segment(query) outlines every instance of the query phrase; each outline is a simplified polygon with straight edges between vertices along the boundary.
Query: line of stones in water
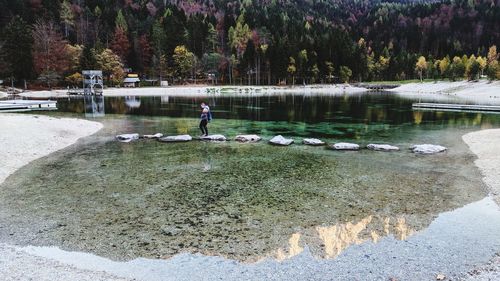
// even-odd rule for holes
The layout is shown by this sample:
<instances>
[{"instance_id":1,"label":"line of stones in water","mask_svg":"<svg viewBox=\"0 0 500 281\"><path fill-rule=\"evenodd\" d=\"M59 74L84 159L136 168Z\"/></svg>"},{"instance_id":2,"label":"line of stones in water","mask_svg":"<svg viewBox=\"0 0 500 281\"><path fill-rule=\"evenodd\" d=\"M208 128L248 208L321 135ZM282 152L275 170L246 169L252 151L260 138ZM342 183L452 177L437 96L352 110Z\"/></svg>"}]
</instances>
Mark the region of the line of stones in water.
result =
<instances>
[{"instance_id":1,"label":"line of stones in water","mask_svg":"<svg viewBox=\"0 0 500 281\"><path fill-rule=\"evenodd\" d=\"M223 135L210 135L202 136L198 138L194 138L189 135L185 135L163 136L163 134L159 133L152 135L140 135L136 133L132 134L127 134L117 135L116 139L121 142L127 143L133 141L141 139L156 139L161 142L170 143L191 141L194 139L202 141L223 142L230 140ZM443 152L447 150L445 146L430 144L417 144L419 145L414 145L409 148L413 153L420 154L434 154ZM354 143L340 142L328 145L328 149L343 151L357 151L361 149L360 145ZM398 151L401 149L396 146L388 144L378 144L370 143L365 147L370 150L387 152ZM294 143L294 139L284 137L280 135L276 135L268 141L271 145L284 146L288 146ZM237 135L234 139L235 141L243 143L254 143L263 140L259 135ZM316 138L304 138L302 142L304 145L315 146L324 146L328 144Z\"/></svg>"}]
</instances>

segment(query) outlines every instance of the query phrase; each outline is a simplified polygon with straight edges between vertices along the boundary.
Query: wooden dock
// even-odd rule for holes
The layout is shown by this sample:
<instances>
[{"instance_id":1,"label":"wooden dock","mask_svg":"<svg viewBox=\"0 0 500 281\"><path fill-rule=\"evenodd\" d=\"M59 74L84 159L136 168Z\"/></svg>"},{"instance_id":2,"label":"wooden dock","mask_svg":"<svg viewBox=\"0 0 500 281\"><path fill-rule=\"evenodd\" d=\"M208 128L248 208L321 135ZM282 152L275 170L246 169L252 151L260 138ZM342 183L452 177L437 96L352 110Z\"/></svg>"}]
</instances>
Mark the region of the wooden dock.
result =
<instances>
[{"instance_id":1,"label":"wooden dock","mask_svg":"<svg viewBox=\"0 0 500 281\"><path fill-rule=\"evenodd\" d=\"M4 101L0 101L0 112L10 112L29 111L52 110L57 110L57 101L43 100L6 100Z\"/></svg>"},{"instance_id":2,"label":"wooden dock","mask_svg":"<svg viewBox=\"0 0 500 281\"><path fill-rule=\"evenodd\" d=\"M481 112L496 112L500 113L500 106L484 105L461 104L450 104L428 103L415 103L411 106L416 109L442 110L451 111L458 111Z\"/></svg>"}]
</instances>

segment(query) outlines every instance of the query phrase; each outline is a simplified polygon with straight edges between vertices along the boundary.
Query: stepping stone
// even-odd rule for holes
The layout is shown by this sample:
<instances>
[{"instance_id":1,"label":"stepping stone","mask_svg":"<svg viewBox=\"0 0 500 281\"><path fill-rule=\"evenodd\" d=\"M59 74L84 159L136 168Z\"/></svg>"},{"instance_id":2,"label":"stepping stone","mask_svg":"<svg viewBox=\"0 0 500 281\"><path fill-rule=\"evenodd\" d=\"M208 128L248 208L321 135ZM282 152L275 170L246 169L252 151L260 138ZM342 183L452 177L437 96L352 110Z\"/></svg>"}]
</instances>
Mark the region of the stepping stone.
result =
<instances>
[{"instance_id":1,"label":"stepping stone","mask_svg":"<svg viewBox=\"0 0 500 281\"><path fill-rule=\"evenodd\" d=\"M176 136L170 136L162 137L158 139L161 142L187 142L192 140L192 137L189 135L178 135Z\"/></svg>"},{"instance_id":2,"label":"stepping stone","mask_svg":"<svg viewBox=\"0 0 500 281\"><path fill-rule=\"evenodd\" d=\"M325 145L325 142L322 141L318 139L314 138L306 138L304 139L303 140L303 144L307 145L316 146L320 146Z\"/></svg>"},{"instance_id":3,"label":"stepping stone","mask_svg":"<svg viewBox=\"0 0 500 281\"><path fill-rule=\"evenodd\" d=\"M162 135L164 134L158 133L157 133L153 135L143 135L142 137L146 139L158 139L164 136Z\"/></svg>"},{"instance_id":4,"label":"stepping stone","mask_svg":"<svg viewBox=\"0 0 500 281\"><path fill-rule=\"evenodd\" d=\"M336 143L330 146L331 149L336 150L347 150L356 151L360 149L360 147L358 144L341 142L340 143Z\"/></svg>"},{"instance_id":5,"label":"stepping stone","mask_svg":"<svg viewBox=\"0 0 500 281\"><path fill-rule=\"evenodd\" d=\"M292 139L287 139L280 135L273 137L269 142L272 144L276 145L287 146L293 143L295 141Z\"/></svg>"},{"instance_id":6,"label":"stepping stone","mask_svg":"<svg viewBox=\"0 0 500 281\"><path fill-rule=\"evenodd\" d=\"M133 134L125 134L117 135L116 138L119 142L128 143L134 140L138 140L139 138L139 134L135 133Z\"/></svg>"},{"instance_id":7,"label":"stepping stone","mask_svg":"<svg viewBox=\"0 0 500 281\"><path fill-rule=\"evenodd\" d=\"M206 141L221 141L219 142L225 141L227 140L225 136L221 135L210 135L208 136L204 136L200 137L201 140Z\"/></svg>"},{"instance_id":8,"label":"stepping stone","mask_svg":"<svg viewBox=\"0 0 500 281\"><path fill-rule=\"evenodd\" d=\"M420 154L434 154L443 152L447 150L447 148L443 146L438 145L426 144L421 144L419 145L414 145L409 149L411 149L413 153Z\"/></svg>"},{"instance_id":9,"label":"stepping stone","mask_svg":"<svg viewBox=\"0 0 500 281\"><path fill-rule=\"evenodd\" d=\"M399 147L394 146L387 144L368 144L367 147L368 149L378 151L386 151L384 152L393 151L398 151L400 150Z\"/></svg>"},{"instance_id":10,"label":"stepping stone","mask_svg":"<svg viewBox=\"0 0 500 281\"><path fill-rule=\"evenodd\" d=\"M235 137L235 141L242 142L257 142L261 140L261 139L262 138L257 135L239 135Z\"/></svg>"}]
</instances>

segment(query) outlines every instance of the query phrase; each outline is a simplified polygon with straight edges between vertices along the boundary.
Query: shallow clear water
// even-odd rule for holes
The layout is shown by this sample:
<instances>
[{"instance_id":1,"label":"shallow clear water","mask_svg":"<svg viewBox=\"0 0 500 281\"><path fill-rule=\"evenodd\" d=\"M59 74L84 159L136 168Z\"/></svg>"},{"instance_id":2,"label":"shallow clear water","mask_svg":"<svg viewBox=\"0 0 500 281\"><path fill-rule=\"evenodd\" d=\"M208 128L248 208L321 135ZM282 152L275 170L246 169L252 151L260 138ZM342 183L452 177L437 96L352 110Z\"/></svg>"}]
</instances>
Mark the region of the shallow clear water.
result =
<instances>
[{"instance_id":1,"label":"shallow clear water","mask_svg":"<svg viewBox=\"0 0 500 281\"><path fill-rule=\"evenodd\" d=\"M387 235L403 240L428 227L438 214L455 209L484 198L486 194L479 172L473 164L474 156L460 138L464 133L481 128L497 127L500 123L499 115L464 113L411 111L411 101L388 94L329 97L325 96L223 97L208 99L215 116L208 130L231 137L243 133L256 133L267 139L276 134L291 136L299 143L302 137L319 137L328 142L350 141L365 145L370 142L388 143L400 146L402 150L393 154L363 150L358 152L335 152L324 148L299 145L288 147L274 147L263 142L255 144L194 142L177 144L167 144L146 140L125 144L114 141L114 135L121 133L153 133L198 135L197 118L201 98L157 97L135 98L105 98L105 117L96 119L106 124L102 131L65 150L36 161L7 180L0 190L0 240L23 244L56 245L66 249L86 251L115 259L129 259L137 257L164 258L185 252L222 256L246 262L272 257L280 260L292 257L308 246L314 256L322 258L334 258L350 246L368 240L376 242ZM412 155L407 148L416 143L434 143L448 146L448 153L429 156ZM63 112L50 114L81 117L85 108L83 100L60 100L59 105Z\"/></svg>"}]
</instances>

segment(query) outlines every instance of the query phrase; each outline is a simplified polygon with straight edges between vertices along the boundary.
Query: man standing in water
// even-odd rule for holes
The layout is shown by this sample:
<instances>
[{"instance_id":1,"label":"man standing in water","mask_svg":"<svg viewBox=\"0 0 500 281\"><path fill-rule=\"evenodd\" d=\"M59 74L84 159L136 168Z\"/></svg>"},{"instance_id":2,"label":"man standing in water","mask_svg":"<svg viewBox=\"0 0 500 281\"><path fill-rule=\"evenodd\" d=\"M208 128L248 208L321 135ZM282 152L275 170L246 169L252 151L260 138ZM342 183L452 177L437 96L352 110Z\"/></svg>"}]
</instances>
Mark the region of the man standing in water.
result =
<instances>
[{"instance_id":1,"label":"man standing in water","mask_svg":"<svg viewBox=\"0 0 500 281\"><path fill-rule=\"evenodd\" d=\"M208 130L207 125L211 118L210 114L211 115L209 106L202 102L201 105L202 110L200 123L199 127L202 132L202 137L204 136L208 136Z\"/></svg>"}]
</instances>

